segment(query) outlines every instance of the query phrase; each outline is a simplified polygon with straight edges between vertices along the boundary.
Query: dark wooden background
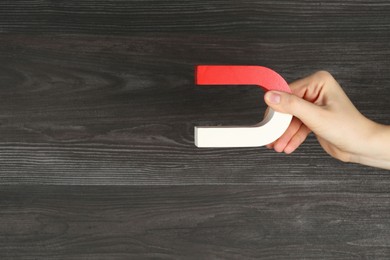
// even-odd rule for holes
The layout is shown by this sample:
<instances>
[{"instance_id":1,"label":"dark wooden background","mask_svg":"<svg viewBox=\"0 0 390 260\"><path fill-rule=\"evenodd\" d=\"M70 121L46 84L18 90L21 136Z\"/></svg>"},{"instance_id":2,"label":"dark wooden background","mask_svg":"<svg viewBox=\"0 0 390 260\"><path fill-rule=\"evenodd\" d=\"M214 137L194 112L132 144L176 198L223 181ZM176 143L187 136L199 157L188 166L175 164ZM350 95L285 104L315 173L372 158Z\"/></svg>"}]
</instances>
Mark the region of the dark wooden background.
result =
<instances>
[{"instance_id":1,"label":"dark wooden background","mask_svg":"<svg viewBox=\"0 0 390 260\"><path fill-rule=\"evenodd\" d=\"M328 70L334 75L363 114L379 123L390 124L390 2L377 0L313 1L218 0L214 1L68 0L1 0L0 5L0 259L7 259L357 259L390 259L390 171L338 162L323 152L313 136L293 155L287 156L262 148L220 149L197 149L193 143L193 125L250 124L259 121L265 108L262 90L253 87L201 88L194 86L194 66L200 64L254 64L272 67L290 81L320 70Z\"/></svg>"}]
</instances>

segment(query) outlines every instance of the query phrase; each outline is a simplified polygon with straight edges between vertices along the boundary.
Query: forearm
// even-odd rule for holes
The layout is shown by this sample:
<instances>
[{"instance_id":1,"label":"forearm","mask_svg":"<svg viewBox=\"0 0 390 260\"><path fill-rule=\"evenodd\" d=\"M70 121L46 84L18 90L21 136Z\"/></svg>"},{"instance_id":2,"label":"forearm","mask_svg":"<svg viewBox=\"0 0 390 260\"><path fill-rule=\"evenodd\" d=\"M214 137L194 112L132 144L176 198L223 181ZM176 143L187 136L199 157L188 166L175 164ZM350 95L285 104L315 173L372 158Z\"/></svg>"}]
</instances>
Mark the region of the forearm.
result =
<instances>
[{"instance_id":1,"label":"forearm","mask_svg":"<svg viewBox=\"0 0 390 260\"><path fill-rule=\"evenodd\" d=\"M370 136L363 141L364 144L362 148L363 150L361 154L353 156L353 162L362 164L370 166L382 168L390 170L390 126L381 125L379 124L375 124L371 132Z\"/></svg>"}]
</instances>

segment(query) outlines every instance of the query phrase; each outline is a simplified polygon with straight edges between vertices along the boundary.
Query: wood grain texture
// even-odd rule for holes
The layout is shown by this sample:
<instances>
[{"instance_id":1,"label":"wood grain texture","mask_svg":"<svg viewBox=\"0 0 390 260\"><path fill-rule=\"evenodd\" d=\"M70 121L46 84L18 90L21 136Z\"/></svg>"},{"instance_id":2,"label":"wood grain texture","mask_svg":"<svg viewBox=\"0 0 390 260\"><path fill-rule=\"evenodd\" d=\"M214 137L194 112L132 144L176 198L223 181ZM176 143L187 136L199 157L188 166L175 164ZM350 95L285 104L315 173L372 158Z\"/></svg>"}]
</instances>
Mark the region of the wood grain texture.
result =
<instances>
[{"instance_id":1,"label":"wood grain texture","mask_svg":"<svg viewBox=\"0 0 390 260\"><path fill-rule=\"evenodd\" d=\"M200 64L234 64L267 66L279 72L289 82L318 70L328 70L335 76L359 110L368 117L383 124L390 124L390 3L386 1L306 1L227 0L207 1L188 1L85 0L81 1L0 0L0 259L184 259L390 259L389 209L390 179L389 171L339 162L324 153L312 135L294 155L286 156L261 148L225 149L197 149L192 142L194 125L249 124L259 121L265 108L260 89L252 87L203 88L194 86L194 66Z\"/></svg>"},{"instance_id":2,"label":"wood grain texture","mask_svg":"<svg viewBox=\"0 0 390 260\"><path fill-rule=\"evenodd\" d=\"M0 226L0 258L5 259L142 259L337 259L387 259L390 253L390 208L389 179L380 183L362 183L351 181L346 184L323 185L309 184L281 184L198 186L155 186L151 187L119 186L103 187L83 186L37 186L33 187L17 186L8 186L0 192Z\"/></svg>"},{"instance_id":3,"label":"wood grain texture","mask_svg":"<svg viewBox=\"0 0 390 260\"><path fill-rule=\"evenodd\" d=\"M298 178L314 173L329 176L344 171L354 174L362 173L362 167L339 164L323 153L314 139L309 140L294 156L288 157L279 155L265 149L197 149L193 143L193 125L222 124L245 124L259 121L265 108L261 90L251 87L209 89L193 86L194 65L212 63L259 64L271 67L280 72L290 81L318 69L326 69L333 72L360 110L369 117L383 123L388 123L389 105L389 43L350 42L336 43L281 43L276 40L243 39L227 38L222 36L212 37L148 36L139 37L49 36L14 36L6 35L0 44L2 75L0 143L1 175L5 184L22 183L31 184L177 184L244 183L260 182L263 177L279 172L279 176L294 174ZM381 170L365 168L371 173L385 173Z\"/></svg>"}]
</instances>

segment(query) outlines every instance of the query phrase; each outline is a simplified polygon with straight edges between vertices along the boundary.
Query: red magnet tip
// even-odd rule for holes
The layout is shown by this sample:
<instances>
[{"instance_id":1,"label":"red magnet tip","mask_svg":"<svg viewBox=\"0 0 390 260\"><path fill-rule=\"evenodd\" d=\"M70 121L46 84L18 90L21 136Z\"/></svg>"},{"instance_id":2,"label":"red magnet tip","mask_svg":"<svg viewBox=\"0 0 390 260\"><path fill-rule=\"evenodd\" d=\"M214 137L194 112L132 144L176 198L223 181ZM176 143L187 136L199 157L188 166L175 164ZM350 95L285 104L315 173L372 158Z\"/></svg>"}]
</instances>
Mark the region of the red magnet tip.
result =
<instances>
[{"instance_id":1,"label":"red magnet tip","mask_svg":"<svg viewBox=\"0 0 390 260\"><path fill-rule=\"evenodd\" d=\"M266 67L260 66L224 65L200 65L196 66L195 75L195 83L198 85L256 85L263 88L266 91L273 90L291 93L291 90L283 77L276 72Z\"/></svg>"}]
</instances>

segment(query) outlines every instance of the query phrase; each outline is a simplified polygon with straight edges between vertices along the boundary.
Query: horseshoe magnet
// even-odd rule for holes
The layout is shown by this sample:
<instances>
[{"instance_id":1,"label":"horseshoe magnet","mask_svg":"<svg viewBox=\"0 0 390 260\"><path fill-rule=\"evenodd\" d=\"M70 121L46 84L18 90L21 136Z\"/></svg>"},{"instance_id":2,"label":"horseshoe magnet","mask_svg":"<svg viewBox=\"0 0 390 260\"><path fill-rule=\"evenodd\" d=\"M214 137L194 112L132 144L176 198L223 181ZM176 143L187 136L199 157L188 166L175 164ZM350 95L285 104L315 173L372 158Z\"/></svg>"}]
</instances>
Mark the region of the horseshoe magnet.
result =
<instances>
[{"instance_id":1,"label":"horseshoe magnet","mask_svg":"<svg viewBox=\"0 0 390 260\"><path fill-rule=\"evenodd\" d=\"M265 145L271 143L280 137L287 129L292 119L292 115L277 112L269 108L265 118L258 124L251 126L224 126L220 127L212 126L197 126L194 128L195 146L200 147L256 147ZM201 65L196 67L196 85L255 85L262 88L266 91L271 90L281 91L291 93L291 90L285 80L276 72L268 68L260 66L251 66Z\"/></svg>"}]
</instances>

